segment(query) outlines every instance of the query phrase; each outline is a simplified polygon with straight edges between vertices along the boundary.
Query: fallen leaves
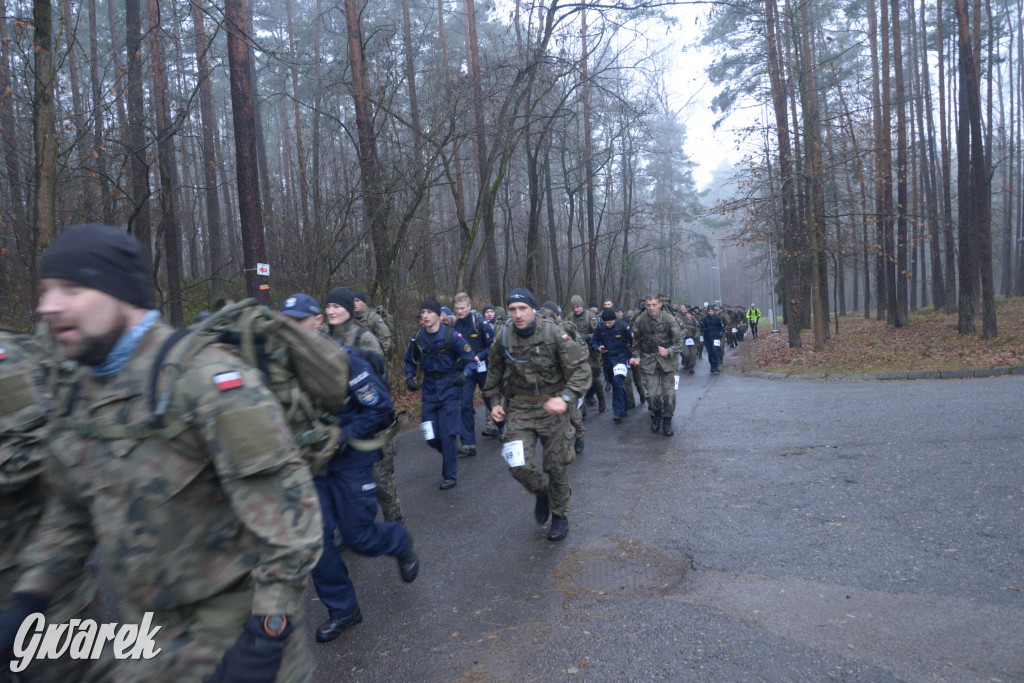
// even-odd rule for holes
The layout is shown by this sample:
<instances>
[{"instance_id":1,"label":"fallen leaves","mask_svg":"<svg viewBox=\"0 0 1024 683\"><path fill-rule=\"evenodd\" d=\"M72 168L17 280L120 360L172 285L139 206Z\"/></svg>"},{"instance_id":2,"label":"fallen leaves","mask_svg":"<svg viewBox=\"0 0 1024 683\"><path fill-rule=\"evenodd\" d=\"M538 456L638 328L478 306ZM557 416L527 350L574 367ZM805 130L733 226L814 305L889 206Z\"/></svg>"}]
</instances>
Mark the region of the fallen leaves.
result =
<instances>
[{"instance_id":1,"label":"fallen leaves","mask_svg":"<svg viewBox=\"0 0 1024 683\"><path fill-rule=\"evenodd\" d=\"M866 319L859 313L840 318L840 332L836 333L832 319L832 336L823 352L813 351L813 334L809 329L801 332L802 347L790 348L785 327L780 334L763 334L748 353L744 365L745 370L764 370L797 374L819 372L855 375L894 371L973 369L1024 365L1024 298L1005 299L1000 297L997 305L999 336L986 342L980 339L980 317L976 322L979 332L962 336L956 332L957 316L927 309L912 313L908 327L895 329L882 322Z\"/></svg>"}]
</instances>

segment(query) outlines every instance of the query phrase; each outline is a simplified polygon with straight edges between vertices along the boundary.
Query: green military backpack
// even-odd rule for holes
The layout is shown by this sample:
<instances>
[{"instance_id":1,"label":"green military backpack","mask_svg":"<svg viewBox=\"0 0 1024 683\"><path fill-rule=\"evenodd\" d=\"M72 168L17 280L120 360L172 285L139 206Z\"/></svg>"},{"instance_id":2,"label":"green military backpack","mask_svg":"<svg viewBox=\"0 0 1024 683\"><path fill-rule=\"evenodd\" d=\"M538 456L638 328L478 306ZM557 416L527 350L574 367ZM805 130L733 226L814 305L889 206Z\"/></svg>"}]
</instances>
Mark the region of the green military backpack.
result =
<instances>
[{"instance_id":1,"label":"green military backpack","mask_svg":"<svg viewBox=\"0 0 1024 683\"><path fill-rule=\"evenodd\" d=\"M388 361L394 356L396 347L397 333L394 323L393 316L382 306L373 306L368 309L371 315L377 315L386 325L392 336L392 343L390 348L386 353Z\"/></svg>"},{"instance_id":2,"label":"green military backpack","mask_svg":"<svg viewBox=\"0 0 1024 683\"><path fill-rule=\"evenodd\" d=\"M175 382L189 362L204 349L215 345L232 353L249 365L259 369L266 384L278 399L303 458L315 473L333 457L342 431L334 415L348 399L349 364L346 352L330 339L304 330L290 322L287 317L260 304L254 299L247 299L227 306L189 328L175 331L160 349L153 367L150 388L151 425L165 429L175 427L174 423L164 426L164 419L172 402Z\"/></svg>"}]
</instances>

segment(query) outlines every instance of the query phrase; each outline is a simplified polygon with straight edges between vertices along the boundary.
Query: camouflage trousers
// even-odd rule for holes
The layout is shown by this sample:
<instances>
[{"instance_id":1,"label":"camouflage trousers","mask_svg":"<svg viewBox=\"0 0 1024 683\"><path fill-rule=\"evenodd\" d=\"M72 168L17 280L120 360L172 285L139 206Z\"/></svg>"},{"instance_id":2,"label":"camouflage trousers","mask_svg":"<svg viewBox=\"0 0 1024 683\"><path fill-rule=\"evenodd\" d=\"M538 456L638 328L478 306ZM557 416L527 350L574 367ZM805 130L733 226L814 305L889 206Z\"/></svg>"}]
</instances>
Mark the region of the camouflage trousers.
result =
<instances>
[{"instance_id":1,"label":"camouflage trousers","mask_svg":"<svg viewBox=\"0 0 1024 683\"><path fill-rule=\"evenodd\" d=\"M384 521L391 522L401 519L403 515L394 477L394 460L397 453L397 445L394 440L381 448L381 459L373 465L374 478L377 485L376 496Z\"/></svg>"},{"instance_id":2,"label":"camouflage trousers","mask_svg":"<svg viewBox=\"0 0 1024 683\"><path fill-rule=\"evenodd\" d=\"M234 644L242 632L251 604L251 590L213 597L189 615L173 611L155 613L151 624L162 627L153 640L162 651L151 659L113 661L113 648L105 647L102 660L94 663L104 668L103 675L86 678L89 682L98 681L113 683L178 683L184 681L203 681L213 674L228 649ZM294 629L287 642L275 683L306 683L312 679L313 662L302 615L290 615ZM141 623L142 615L128 611L121 619L126 623ZM217 604L226 597L229 604Z\"/></svg>"},{"instance_id":3,"label":"camouflage trousers","mask_svg":"<svg viewBox=\"0 0 1024 683\"><path fill-rule=\"evenodd\" d=\"M674 372L666 372L657 367L652 372L644 371L642 373L648 401L648 408L651 413L660 415L664 420L673 418L676 401L675 376Z\"/></svg>"},{"instance_id":4,"label":"camouflage trousers","mask_svg":"<svg viewBox=\"0 0 1024 683\"><path fill-rule=\"evenodd\" d=\"M570 418L570 422L574 433L570 437L583 438L586 430L583 418L585 414L585 406L579 405L579 400L575 403L570 405L568 411Z\"/></svg>"},{"instance_id":5,"label":"camouflage trousers","mask_svg":"<svg viewBox=\"0 0 1024 683\"><path fill-rule=\"evenodd\" d=\"M688 369L692 369L695 367L696 357L696 345L684 346L684 349L680 355L683 366Z\"/></svg>"},{"instance_id":6,"label":"camouflage trousers","mask_svg":"<svg viewBox=\"0 0 1024 683\"><path fill-rule=\"evenodd\" d=\"M602 380L602 363L600 355L591 353L588 359L588 364L591 370L592 379L590 389L587 393L593 392L598 401L599 410L603 411L606 406L606 402L604 384ZM577 434L577 436L582 436L582 434Z\"/></svg>"},{"instance_id":7,"label":"camouflage trousers","mask_svg":"<svg viewBox=\"0 0 1024 683\"><path fill-rule=\"evenodd\" d=\"M639 368L635 367L631 367L629 370L629 374L631 377L637 393L641 401L646 399L647 397L641 376L642 374ZM632 392L627 392L627 397L628 395ZM628 378L627 380L627 388L628 386Z\"/></svg>"},{"instance_id":8,"label":"camouflage trousers","mask_svg":"<svg viewBox=\"0 0 1024 683\"><path fill-rule=\"evenodd\" d=\"M551 513L564 517L568 511L571 492L568 475L568 466L576 456L570 444L574 434L569 414L549 415L543 408L543 402L528 402L513 398L507 402L507 415L503 442L522 440L526 459L525 466L509 468L511 475L533 495L548 495ZM543 448L541 472L537 469L535 451L538 440Z\"/></svg>"}]
</instances>

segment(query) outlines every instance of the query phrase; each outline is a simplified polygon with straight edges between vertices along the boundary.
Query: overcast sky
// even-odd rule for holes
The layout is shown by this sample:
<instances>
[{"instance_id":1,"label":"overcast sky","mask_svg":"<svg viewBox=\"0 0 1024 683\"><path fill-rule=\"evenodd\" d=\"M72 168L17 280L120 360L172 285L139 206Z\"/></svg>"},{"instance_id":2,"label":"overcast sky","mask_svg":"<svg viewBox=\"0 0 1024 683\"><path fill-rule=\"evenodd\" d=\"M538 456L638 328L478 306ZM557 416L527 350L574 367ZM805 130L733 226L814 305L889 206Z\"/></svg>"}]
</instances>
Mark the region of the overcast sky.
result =
<instances>
[{"instance_id":1,"label":"overcast sky","mask_svg":"<svg viewBox=\"0 0 1024 683\"><path fill-rule=\"evenodd\" d=\"M712 127L719 115L713 112L710 103L717 91L707 78L706 67L712 62L713 56L707 48L686 47L700 40L705 24L705 9L699 5L680 5L670 11L680 20L665 39L673 41L673 72L668 81L668 86L673 95L673 104L682 111L682 119L687 127L686 152L698 165L693 171L699 189L704 189L711 179L713 171L725 160L734 165L742 158L743 152L737 149L737 127L749 124L754 114L748 111L741 111L731 115L716 131Z\"/></svg>"}]
</instances>

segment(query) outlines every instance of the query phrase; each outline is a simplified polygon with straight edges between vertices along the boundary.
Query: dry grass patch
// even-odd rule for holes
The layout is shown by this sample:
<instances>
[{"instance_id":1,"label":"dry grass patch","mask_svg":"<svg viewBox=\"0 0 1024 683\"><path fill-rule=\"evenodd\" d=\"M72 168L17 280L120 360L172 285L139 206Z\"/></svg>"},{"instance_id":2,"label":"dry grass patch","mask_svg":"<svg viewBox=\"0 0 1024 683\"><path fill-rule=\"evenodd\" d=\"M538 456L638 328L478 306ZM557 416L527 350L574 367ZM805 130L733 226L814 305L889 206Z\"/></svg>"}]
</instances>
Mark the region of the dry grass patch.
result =
<instances>
[{"instance_id":1,"label":"dry grass patch","mask_svg":"<svg viewBox=\"0 0 1024 683\"><path fill-rule=\"evenodd\" d=\"M848 315L839 319L839 332L835 333L835 319L830 320L832 337L821 354L813 351L813 333L809 330L802 331L802 348L788 348L788 332L782 327L779 334L772 334L766 320L762 320L762 334L747 355L742 369L792 373L872 374L890 371L973 369L1024 365L1024 298L1006 299L1000 296L997 300L998 338L988 341L980 340L981 318L976 318L977 334L961 335L956 330L957 316L928 308L912 313L908 327L895 329L882 322L864 319L861 314Z\"/></svg>"}]
</instances>

